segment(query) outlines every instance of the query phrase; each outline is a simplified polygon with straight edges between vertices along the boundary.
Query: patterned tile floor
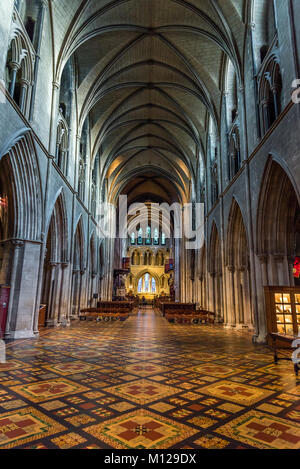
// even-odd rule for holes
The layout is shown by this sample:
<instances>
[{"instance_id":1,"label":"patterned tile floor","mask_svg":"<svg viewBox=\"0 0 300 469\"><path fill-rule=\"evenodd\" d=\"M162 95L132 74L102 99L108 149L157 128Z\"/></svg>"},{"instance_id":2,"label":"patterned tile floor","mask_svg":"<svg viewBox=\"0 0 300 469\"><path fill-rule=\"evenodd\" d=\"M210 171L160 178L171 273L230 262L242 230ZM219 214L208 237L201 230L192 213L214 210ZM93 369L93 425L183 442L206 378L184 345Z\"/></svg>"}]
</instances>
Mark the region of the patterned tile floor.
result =
<instances>
[{"instance_id":1,"label":"patterned tile floor","mask_svg":"<svg viewBox=\"0 0 300 469\"><path fill-rule=\"evenodd\" d=\"M0 365L0 448L57 449L166 448L186 449L191 448L251 448L300 449L300 385L294 375L292 363L284 362L274 365L271 352L265 347L252 345L251 338L247 333L229 331L217 326L197 326L171 325L157 313L149 309L137 313L125 322L100 324L93 322L74 323L70 328L46 330L39 339L10 343L7 348L7 363Z\"/></svg>"}]
</instances>

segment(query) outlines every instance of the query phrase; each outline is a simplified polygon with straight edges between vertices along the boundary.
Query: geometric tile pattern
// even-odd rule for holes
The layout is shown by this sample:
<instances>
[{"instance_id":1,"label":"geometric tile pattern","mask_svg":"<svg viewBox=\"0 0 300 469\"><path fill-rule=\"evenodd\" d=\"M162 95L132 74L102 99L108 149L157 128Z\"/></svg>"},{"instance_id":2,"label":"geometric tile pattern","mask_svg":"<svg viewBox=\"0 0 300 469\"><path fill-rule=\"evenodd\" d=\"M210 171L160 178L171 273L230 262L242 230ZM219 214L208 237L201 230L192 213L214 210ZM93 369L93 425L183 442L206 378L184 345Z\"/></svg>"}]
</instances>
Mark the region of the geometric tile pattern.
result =
<instances>
[{"instance_id":1,"label":"geometric tile pattern","mask_svg":"<svg viewBox=\"0 0 300 469\"><path fill-rule=\"evenodd\" d=\"M158 448L162 449L167 448L175 444L179 441L183 440L198 432L197 430L182 424L143 410L139 410L116 418L104 423L85 428L85 432L90 434L117 449L147 449Z\"/></svg>"},{"instance_id":2,"label":"geometric tile pattern","mask_svg":"<svg viewBox=\"0 0 300 469\"><path fill-rule=\"evenodd\" d=\"M58 432L65 430L65 428L45 415L33 408L27 407L27 408L6 413L0 416L0 449L9 449L18 445L51 435Z\"/></svg>"},{"instance_id":3,"label":"geometric tile pattern","mask_svg":"<svg viewBox=\"0 0 300 469\"><path fill-rule=\"evenodd\" d=\"M251 444L257 448L266 449L300 449L300 425L277 417L268 415L257 411L252 410L222 427L217 430L217 432L245 443Z\"/></svg>"},{"instance_id":4,"label":"geometric tile pattern","mask_svg":"<svg viewBox=\"0 0 300 469\"><path fill-rule=\"evenodd\" d=\"M157 312L148 309L131 316L126 322L99 323L74 321L70 328L48 329L37 338L8 343L6 354L8 363L0 364L0 448L61 449L90 449L139 448L177 449L184 448L223 449L250 448L300 449L300 388L294 375L292 363L284 362L274 365L271 351L265 346L253 344L249 332L226 330L218 325L190 325L170 324Z\"/></svg>"}]
</instances>

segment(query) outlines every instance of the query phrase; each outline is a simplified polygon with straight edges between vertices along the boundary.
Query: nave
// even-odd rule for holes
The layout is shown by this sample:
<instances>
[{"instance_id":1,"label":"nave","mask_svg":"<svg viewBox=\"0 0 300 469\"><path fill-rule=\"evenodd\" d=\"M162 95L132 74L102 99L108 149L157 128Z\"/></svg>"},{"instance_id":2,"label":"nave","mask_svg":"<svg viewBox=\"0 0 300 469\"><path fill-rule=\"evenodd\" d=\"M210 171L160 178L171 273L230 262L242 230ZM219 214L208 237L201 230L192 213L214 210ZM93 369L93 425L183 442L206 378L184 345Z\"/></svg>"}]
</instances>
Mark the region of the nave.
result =
<instances>
[{"instance_id":1,"label":"nave","mask_svg":"<svg viewBox=\"0 0 300 469\"><path fill-rule=\"evenodd\" d=\"M190 326L169 323L158 312L150 308L140 309L125 322L96 323L74 321L69 328L47 329L36 339L11 342L7 348L7 363L0 365L0 448L63 449L163 449L169 448L240 449L244 448L281 449L300 449L300 415L299 392L291 364L286 362L273 363L273 355L266 345L253 345L250 332L226 330L219 325Z\"/></svg>"}]
</instances>

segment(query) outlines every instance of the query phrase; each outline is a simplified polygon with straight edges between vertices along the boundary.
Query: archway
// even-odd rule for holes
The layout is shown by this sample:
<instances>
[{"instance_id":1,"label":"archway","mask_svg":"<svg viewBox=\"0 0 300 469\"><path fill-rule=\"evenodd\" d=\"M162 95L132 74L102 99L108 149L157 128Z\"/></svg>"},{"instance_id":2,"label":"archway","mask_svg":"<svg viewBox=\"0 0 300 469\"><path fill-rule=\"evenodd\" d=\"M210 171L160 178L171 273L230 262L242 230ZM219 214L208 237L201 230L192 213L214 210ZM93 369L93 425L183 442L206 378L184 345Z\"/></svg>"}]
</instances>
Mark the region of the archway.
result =
<instances>
[{"instance_id":1,"label":"archway","mask_svg":"<svg viewBox=\"0 0 300 469\"><path fill-rule=\"evenodd\" d=\"M248 242L246 232L241 211L239 206L235 200L233 200L230 212L227 232L226 255L226 263L228 270L228 296L227 321L230 326L253 328L253 322L251 294L250 264Z\"/></svg>"},{"instance_id":2,"label":"archway","mask_svg":"<svg viewBox=\"0 0 300 469\"><path fill-rule=\"evenodd\" d=\"M292 286L299 282L293 275L293 267L295 256L300 256L300 247L299 243L300 231L300 217L299 194L296 193L292 180L285 171L281 165L272 159L270 159L267 165L264 176L264 182L261 191L258 208L257 241L257 253L261 264L263 285Z\"/></svg>"},{"instance_id":3,"label":"archway","mask_svg":"<svg viewBox=\"0 0 300 469\"><path fill-rule=\"evenodd\" d=\"M0 283L10 285L10 299L8 309L6 332L6 337L11 339L35 336L35 320L38 309L39 273L41 262L41 251L42 247L41 236L43 215L42 206L42 198L39 173L34 144L27 129L23 129L12 141L6 142L0 150ZM32 267L28 273L28 266Z\"/></svg>"},{"instance_id":4,"label":"archway","mask_svg":"<svg viewBox=\"0 0 300 469\"><path fill-rule=\"evenodd\" d=\"M80 219L77 226L74 238L73 251L73 264L72 281L71 312L71 316L74 318L78 317L80 310L81 301L83 297L83 293L82 289L83 283L83 277L85 273L84 264L84 236L83 232L82 219Z\"/></svg>"},{"instance_id":5,"label":"archway","mask_svg":"<svg viewBox=\"0 0 300 469\"><path fill-rule=\"evenodd\" d=\"M64 197L62 192L58 197L53 210L49 225L46 246L46 252L44 264L41 300L42 305L39 320L39 327L46 326L54 326L61 322L63 316L68 318L64 284L65 270L70 266L67 258L68 249L67 242L68 237L67 220ZM44 310L46 314L43 314Z\"/></svg>"}]
</instances>

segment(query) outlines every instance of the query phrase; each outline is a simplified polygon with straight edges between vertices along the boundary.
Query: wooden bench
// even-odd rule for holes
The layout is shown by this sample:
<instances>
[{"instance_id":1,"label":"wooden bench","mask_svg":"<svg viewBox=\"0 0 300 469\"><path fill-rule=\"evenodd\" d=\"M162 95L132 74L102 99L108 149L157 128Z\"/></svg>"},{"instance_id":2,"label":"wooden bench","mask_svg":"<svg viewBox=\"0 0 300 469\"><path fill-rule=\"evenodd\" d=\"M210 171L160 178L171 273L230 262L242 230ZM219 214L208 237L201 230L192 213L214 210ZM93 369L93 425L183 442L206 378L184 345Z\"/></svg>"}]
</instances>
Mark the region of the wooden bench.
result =
<instances>
[{"instance_id":1,"label":"wooden bench","mask_svg":"<svg viewBox=\"0 0 300 469\"><path fill-rule=\"evenodd\" d=\"M81 309L79 317L81 321L89 319L95 319L99 322L106 322L119 320L122 321L126 320L129 316L133 309L133 302L119 301L102 301L97 303L97 308L87 308Z\"/></svg>"}]
</instances>

